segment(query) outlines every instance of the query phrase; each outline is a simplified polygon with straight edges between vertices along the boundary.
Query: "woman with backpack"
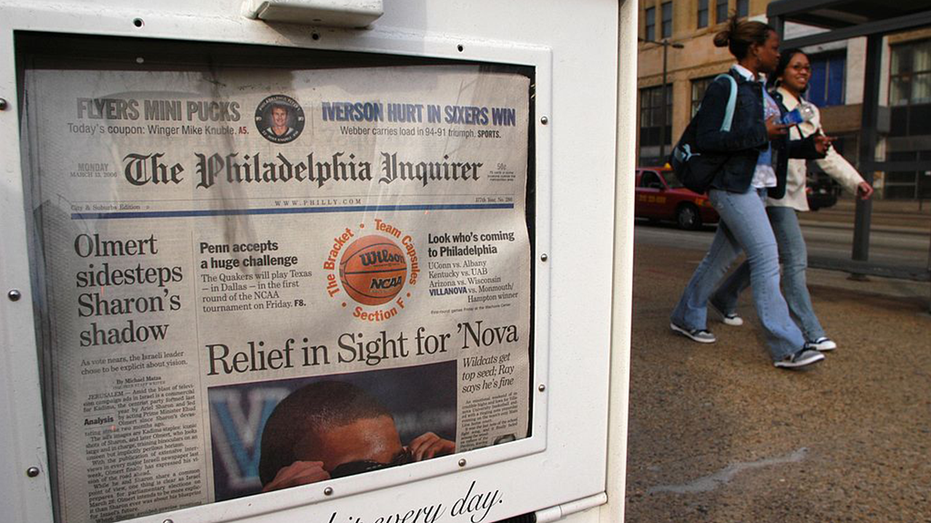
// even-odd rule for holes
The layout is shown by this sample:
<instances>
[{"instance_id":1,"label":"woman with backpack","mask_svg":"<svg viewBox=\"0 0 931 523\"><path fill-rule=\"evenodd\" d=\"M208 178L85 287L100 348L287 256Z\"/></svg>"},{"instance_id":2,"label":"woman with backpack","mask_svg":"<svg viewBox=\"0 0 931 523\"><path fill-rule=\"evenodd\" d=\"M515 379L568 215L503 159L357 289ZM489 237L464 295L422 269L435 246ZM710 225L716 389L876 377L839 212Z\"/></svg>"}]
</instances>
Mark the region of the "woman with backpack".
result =
<instances>
[{"instance_id":1,"label":"woman with backpack","mask_svg":"<svg viewBox=\"0 0 931 523\"><path fill-rule=\"evenodd\" d=\"M712 343L717 340L707 328L707 306L709 297L740 252L746 253L749 264L754 303L764 329L768 348L775 366L781 368L798 368L823 360L823 354L806 347L802 333L791 319L786 302L781 293L777 244L764 207L765 196L782 197L785 191L788 156L817 158L823 155L830 143L826 137L818 136L790 142L788 138L788 126L779 123L781 110L777 102L770 97L761 81L761 75L774 72L779 62L779 38L772 27L757 21L739 20L734 15L713 41L717 47L727 47L737 61L729 73L736 81L737 97L730 129L725 131L721 125L730 95L731 82L715 81L709 86L697 115L695 144L701 155L716 155L722 160L709 189L709 198L721 218L711 248L697 268L672 314L670 326L672 330L700 343Z\"/></svg>"},{"instance_id":2,"label":"woman with backpack","mask_svg":"<svg viewBox=\"0 0 931 523\"><path fill-rule=\"evenodd\" d=\"M827 337L814 311L806 284L807 250L796 213L809 211L806 190L807 166L805 160L789 160L786 192L783 198L768 197L766 210L776 238L782 268L783 288L789 309L798 322L810 348L822 351L834 350L837 344ZM820 115L816 106L805 101L803 97L811 76L811 66L808 56L798 48L782 52L780 61L770 83L775 90L772 96L789 111L806 103L814 113L811 119L792 128L789 135L794 140L821 133ZM735 312L739 294L751 283L750 266L745 262L726 280L710 299L710 305L721 313L723 323L741 326L742 320ZM823 159L816 160L817 165L846 189L864 199L872 197L873 189L839 153L831 148Z\"/></svg>"}]
</instances>

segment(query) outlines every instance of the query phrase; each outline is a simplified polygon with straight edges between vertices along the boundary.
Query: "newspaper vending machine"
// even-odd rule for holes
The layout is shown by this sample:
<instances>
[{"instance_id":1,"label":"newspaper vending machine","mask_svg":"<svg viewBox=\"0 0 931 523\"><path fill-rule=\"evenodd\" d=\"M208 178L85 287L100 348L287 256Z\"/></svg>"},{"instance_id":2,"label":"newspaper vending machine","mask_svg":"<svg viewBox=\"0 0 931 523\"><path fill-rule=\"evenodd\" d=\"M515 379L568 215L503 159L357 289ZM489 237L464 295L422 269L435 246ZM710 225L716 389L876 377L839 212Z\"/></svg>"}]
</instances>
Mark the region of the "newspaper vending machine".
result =
<instances>
[{"instance_id":1,"label":"newspaper vending machine","mask_svg":"<svg viewBox=\"0 0 931 523\"><path fill-rule=\"evenodd\" d=\"M9 1L0 4L0 187L4 223L0 256L0 419L2 519L16 523L191 523L311 521L325 523L488 523L516 518L622 521L632 241L631 191L636 3L627 1L404 2L397 0Z\"/></svg>"}]
</instances>

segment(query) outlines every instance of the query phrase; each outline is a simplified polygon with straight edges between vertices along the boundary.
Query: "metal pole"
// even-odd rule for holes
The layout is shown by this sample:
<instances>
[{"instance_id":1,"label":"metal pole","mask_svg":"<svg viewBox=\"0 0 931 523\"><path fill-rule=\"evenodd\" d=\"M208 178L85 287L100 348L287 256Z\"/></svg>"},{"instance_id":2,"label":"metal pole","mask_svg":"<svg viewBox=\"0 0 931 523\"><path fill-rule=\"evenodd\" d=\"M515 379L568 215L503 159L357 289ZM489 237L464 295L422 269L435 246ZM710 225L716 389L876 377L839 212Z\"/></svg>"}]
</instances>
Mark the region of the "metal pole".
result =
<instances>
[{"instance_id":1,"label":"metal pole","mask_svg":"<svg viewBox=\"0 0 931 523\"><path fill-rule=\"evenodd\" d=\"M663 166L666 162L665 153L665 149L666 139L665 141L667 110L667 55L669 44L668 39L663 39L661 43L663 47L662 89L661 112L661 116L662 122L661 126L660 149L660 162Z\"/></svg>"},{"instance_id":2,"label":"metal pole","mask_svg":"<svg viewBox=\"0 0 931 523\"><path fill-rule=\"evenodd\" d=\"M929 241L929 251L927 263L927 267L928 275L931 276L931 241ZM931 295L929 295L928 309L928 313L931 314ZM931 281L931 278L928 279ZM920 206L919 209L920 211Z\"/></svg>"},{"instance_id":3,"label":"metal pole","mask_svg":"<svg viewBox=\"0 0 931 523\"><path fill-rule=\"evenodd\" d=\"M861 173L865 181L872 185L874 173L871 166L875 161L875 150L878 137L877 128L879 97L879 87L881 79L881 71L880 67L882 48L882 34L874 34L867 37L867 44L861 124L861 131L859 153L860 165L870 167ZM862 200L858 198L856 204L852 256L852 260L867 261L869 256L869 242L872 206L870 200Z\"/></svg>"},{"instance_id":4,"label":"metal pole","mask_svg":"<svg viewBox=\"0 0 931 523\"><path fill-rule=\"evenodd\" d=\"M781 43L785 38L784 31L785 23L785 19L781 16L769 19L769 23L774 29Z\"/></svg>"}]
</instances>

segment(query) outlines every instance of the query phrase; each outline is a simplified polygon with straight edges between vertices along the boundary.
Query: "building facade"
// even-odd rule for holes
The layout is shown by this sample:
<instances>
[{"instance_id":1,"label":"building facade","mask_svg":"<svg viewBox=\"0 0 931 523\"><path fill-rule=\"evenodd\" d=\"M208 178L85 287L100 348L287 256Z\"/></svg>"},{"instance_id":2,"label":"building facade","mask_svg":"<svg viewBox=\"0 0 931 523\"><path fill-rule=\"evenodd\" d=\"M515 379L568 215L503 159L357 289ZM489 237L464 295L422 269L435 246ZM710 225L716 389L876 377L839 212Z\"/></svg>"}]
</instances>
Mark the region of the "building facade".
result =
<instances>
[{"instance_id":1,"label":"building facade","mask_svg":"<svg viewBox=\"0 0 931 523\"><path fill-rule=\"evenodd\" d=\"M639 99L638 161L640 165L661 165L699 105L707 86L715 76L728 70L734 61L727 49L714 47L713 39L731 13L766 22L766 9L770 0L640 0L640 32L638 81ZM880 197L900 199L931 198L931 28L890 35L885 39L880 90L880 140L876 159L909 162L929 160L929 170L874 173L874 183ZM805 48L813 67L808 98L820 107L825 133L839 138L834 146L854 164L858 163L859 139L862 108L866 38L853 39ZM823 30L789 23L785 28L786 40Z\"/></svg>"}]
</instances>

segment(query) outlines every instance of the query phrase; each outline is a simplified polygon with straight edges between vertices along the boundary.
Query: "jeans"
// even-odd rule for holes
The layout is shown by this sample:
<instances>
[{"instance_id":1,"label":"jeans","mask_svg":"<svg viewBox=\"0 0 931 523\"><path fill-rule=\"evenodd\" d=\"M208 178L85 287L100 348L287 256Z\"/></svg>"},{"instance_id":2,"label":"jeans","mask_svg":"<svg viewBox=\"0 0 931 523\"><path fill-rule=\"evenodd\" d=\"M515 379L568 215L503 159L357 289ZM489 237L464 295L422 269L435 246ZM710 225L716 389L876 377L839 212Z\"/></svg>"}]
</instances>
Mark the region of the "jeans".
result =
<instances>
[{"instance_id":1,"label":"jeans","mask_svg":"<svg viewBox=\"0 0 931 523\"><path fill-rule=\"evenodd\" d=\"M806 339L812 341L825 336L824 331L814 312L806 282L807 248L799 225L796 211L788 207L771 206L766 209L777 243L780 261L782 265L782 287L789 309L798 321ZM751 270L749 264L745 262L716 290L711 299L715 306L726 313L735 312L739 295L751 282Z\"/></svg>"},{"instance_id":2,"label":"jeans","mask_svg":"<svg viewBox=\"0 0 931 523\"><path fill-rule=\"evenodd\" d=\"M765 210L765 190L752 189L742 194L713 189L709 191L709 199L721 218L710 249L697 268L672 314L671 321L682 328L702 330L707 328L707 301L731 265L743 249L749 263L754 304L763 327L768 350L773 360L778 361L802 349L805 342L802 333L790 317L786 302L780 291L779 261L776 241Z\"/></svg>"}]
</instances>

